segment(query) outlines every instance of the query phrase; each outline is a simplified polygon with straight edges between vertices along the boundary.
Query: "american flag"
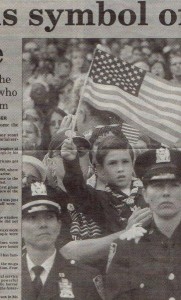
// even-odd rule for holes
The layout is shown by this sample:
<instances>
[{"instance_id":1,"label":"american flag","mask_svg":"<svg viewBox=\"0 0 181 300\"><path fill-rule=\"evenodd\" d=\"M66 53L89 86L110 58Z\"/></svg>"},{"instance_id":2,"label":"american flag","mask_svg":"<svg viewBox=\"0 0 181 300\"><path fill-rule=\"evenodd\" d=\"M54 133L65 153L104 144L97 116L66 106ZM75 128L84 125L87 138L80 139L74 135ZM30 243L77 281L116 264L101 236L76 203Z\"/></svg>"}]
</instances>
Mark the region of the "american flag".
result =
<instances>
[{"instance_id":1,"label":"american flag","mask_svg":"<svg viewBox=\"0 0 181 300\"><path fill-rule=\"evenodd\" d=\"M145 71L127 62L121 60L97 48L94 57L90 70L85 88L83 100L86 101L97 109L103 111L109 111L119 116L127 123L146 135L156 140L169 146L175 146L181 139L181 88L172 84L169 82L158 77L154 77L151 73Z\"/></svg>"}]
</instances>

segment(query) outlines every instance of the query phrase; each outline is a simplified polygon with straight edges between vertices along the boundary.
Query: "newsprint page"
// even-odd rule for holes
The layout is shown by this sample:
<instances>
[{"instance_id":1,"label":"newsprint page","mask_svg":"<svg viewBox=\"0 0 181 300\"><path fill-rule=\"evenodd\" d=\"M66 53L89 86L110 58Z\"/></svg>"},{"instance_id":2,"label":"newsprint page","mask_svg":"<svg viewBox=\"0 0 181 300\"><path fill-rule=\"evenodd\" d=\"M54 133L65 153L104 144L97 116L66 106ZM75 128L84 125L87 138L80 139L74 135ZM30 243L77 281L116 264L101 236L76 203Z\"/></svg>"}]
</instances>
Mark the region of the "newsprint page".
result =
<instances>
[{"instance_id":1,"label":"newsprint page","mask_svg":"<svg viewBox=\"0 0 181 300\"><path fill-rule=\"evenodd\" d=\"M0 0L0 299L35 300L52 300L65 299L88 300L181 300L181 0L111 0L43 0Z\"/></svg>"}]
</instances>

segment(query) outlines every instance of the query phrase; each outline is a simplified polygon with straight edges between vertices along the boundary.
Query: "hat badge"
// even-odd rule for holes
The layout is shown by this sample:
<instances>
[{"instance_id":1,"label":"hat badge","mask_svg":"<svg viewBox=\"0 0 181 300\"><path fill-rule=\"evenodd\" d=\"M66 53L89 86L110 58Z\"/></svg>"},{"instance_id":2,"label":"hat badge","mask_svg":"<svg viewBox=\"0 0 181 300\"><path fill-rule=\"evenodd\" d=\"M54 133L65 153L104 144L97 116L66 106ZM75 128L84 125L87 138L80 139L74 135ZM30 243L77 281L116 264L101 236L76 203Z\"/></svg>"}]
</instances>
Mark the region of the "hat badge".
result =
<instances>
[{"instance_id":1,"label":"hat badge","mask_svg":"<svg viewBox=\"0 0 181 300\"><path fill-rule=\"evenodd\" d=\"M43 195L47 195L47 192L45 184L42 182L34 182L36 183L32 183L31 186L31 190L32 196Z\"/></svg>"},{"instance_id":2,"label":"hat badge","mask_svg":"<svg viewBox=\"0 0 181 300\"><path fill-rule=\"evenodd\" d=\"M169 162L171 161L170 154L170 153L169 149L165 148L159 148L161 149L157 149L156 152L156 163L160 163Z\"/></svg>"}]
</instances>

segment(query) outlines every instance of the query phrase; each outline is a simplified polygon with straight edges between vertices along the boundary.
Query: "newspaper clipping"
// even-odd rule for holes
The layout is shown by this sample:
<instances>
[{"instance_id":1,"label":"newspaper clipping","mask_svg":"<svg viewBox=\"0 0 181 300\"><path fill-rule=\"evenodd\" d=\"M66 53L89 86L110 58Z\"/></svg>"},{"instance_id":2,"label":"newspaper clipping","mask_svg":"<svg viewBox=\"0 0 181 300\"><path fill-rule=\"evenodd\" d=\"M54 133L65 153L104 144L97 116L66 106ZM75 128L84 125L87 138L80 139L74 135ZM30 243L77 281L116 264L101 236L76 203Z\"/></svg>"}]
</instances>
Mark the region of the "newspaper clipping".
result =
<instances>
[{"instance_id":1,"label":"newspaper clipping","mask_svg":"<svg viewBox=\"0 0 181 300\"><path fill-rule=\"evenodd\" d=\"M0 0L0 31L1 35L0 54L0 242L0 299L45 300L71 299L82 300L181 300L181 103L181 1L158 0L146 1L129 0L97 1L93 0L11 1Z\"/></svg>"}]
</instances>

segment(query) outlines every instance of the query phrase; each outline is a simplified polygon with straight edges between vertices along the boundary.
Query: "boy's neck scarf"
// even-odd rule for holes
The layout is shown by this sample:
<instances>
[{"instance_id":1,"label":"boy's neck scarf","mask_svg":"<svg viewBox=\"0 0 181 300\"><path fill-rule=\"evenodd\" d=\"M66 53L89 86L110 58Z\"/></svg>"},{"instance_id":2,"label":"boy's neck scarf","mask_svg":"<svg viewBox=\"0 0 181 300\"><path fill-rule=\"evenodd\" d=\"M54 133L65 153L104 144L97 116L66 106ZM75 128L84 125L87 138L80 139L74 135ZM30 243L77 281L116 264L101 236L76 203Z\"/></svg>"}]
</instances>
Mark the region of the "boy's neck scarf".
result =
<instances>
[{"instance_id":1,"label":"boy's neck scarf","mask_svg":"<svg viewBox=\"0 0 181 300\"><path fill-rule=\"evenodd\" d=\"M112 194L111 195L114 197L111 197L110 203L116 210L119 216L119 220L120 222L127 221L127 213L129 210L129 213L134 211L137 207L135 201L136 195L137 197L139 193L143 186L142 182L138 179L137 178L133 178L131 185L131 189L130 194L129 196L119 190L115 187L114 187L107 185L105 191Z\"/></svg>"}]
</instances>

